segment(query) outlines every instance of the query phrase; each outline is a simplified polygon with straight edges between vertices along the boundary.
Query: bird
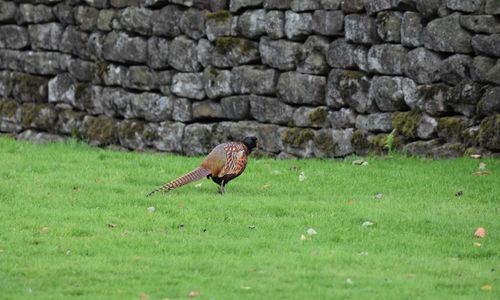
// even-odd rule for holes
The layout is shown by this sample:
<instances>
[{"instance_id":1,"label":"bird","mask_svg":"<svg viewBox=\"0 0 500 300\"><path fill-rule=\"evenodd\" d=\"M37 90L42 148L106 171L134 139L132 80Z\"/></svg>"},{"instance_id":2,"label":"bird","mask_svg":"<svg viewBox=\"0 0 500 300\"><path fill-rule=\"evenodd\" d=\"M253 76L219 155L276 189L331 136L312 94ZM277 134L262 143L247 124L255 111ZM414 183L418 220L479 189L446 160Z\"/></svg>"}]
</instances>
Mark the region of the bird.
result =
<instances>
[{"instance_id":1,"label":"bird","mask_svg":"<svg viewBox=\"0 0 500 300\"><path fill-rule=\"evenodd\" d=\"M249 155L254 148L258 147L258 139L254 136L247 136L241 141L235 141L223 143L218 145L208 154L199 167L178 178L163 185L147 194L147 197L157 192L167 192L203 178L212 179L218 186L218 193L225 194L225 186L228 182L242 174L246 167Z\"/></svg>"}]
</instances>

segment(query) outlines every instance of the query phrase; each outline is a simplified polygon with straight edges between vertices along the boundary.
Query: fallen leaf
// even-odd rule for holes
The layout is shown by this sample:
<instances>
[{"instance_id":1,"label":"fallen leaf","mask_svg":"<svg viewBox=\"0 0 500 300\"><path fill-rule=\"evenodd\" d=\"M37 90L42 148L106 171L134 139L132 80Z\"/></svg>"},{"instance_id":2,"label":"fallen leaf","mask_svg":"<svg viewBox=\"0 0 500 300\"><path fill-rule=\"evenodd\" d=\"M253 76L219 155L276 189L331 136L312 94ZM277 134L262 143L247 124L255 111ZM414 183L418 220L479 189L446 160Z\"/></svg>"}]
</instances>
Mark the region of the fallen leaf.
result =
<instances>
[{"instance_id":1,"label":"fallen leaf","mask_svg":"<svg viewBox=\"0 0 500 300\"><path fill-rule=\"evenodd\" d=\"M484 284L481 288L481 290L490 292L493 289L491 285L487 284L485 286Z\"/></svg>"},{"instance_id":2,"label":"fallen leaf","mask_svg":"<svg viewBox=\"0 0 500 300\"><path fill-rule=\"evenodd\" d=\"M254 229L257 227L254 225L249 225L248 228L250 229Z\"/></svg>"},{"instance_id":3,"label":"fallen leaf","mask_svg":"<svg viewBox=\"0 0 500 300\"><path fill-rule=\"evenodd\" d=\"M346 203L347 205L351 205L355 204L355 200L347 200Z\"/></svg>"},{"instance_id":4,"label":"fallen leaf","mask_svg":"<svg viewBox=\"0 0 500 300\"><path fill-rule=\"evenodd\" d=\"M366 161L365 161L360 165L363 166L367 166L370 164Z\"/></svg>"},{"instance_id":5,"label":"fallen leaf","mask_svg":"<svg viewBox=\"0 0 500 300\"><path fill-rule=\"evenodd\" d=\"M43 227L42 229L41 227L40 233L45 234L47 234L49 232L49 228L47 227Z\"/></svg>"},{"instance_id":6,"label":"fallen leaf","mask_svg":"<svg viewBox=\"0 0 500 300\"><path fill-rule=\"evenodd\" d=\"M249 290L252 288L248 286L241 286L239 287L243 290Z\"/></svg>"},{"instance_id":7,"label":"fallen leaf","mask_svg":"<svg viewBox=\"0 0 500 300\"><path fill-rule=\"evenodd\" d=\"M301 242L302 241L305 241L307 239L305 235L302 234L300 237Z\"/></svg>"},{"instance_id":8,"label":"fallen leaf","mask_svg":"<svg viewBox=\"0 0 500 300\"><path fill-rule=\"evenodd\" d=\"M479 171L472 173L472 175L477 176L484 176L492 174L492 171L487 170L485 171Z\"/></svg>"},{"instance_id":9,"label":"fallen leaf","mask_svg":"<svg viewBox=\"0 0 500 300\"><path fill-rule=\"evenodd\" d=\"M483 162L482 161L479 165L479 171L485 171L486 169L486 164Z\"/></svg>"},{"instance_id":10,"label":"fallen leaf","mask_svg":"<svg viewBox=\"0 0 500 300\"><path fill-rule=\"evenodd\" d=\"M486 234L486 230L482 227L478 228L477 228L474 233L474 236L480 238L484 238Z\"/></svg>"},{"instance_id":11,"label":"fallen leaf","mask_svg":"<svg viewBox=\"0 0 500 300\"><path fill-rule=\"evenodd\" d=\"M142 300L147 300L151 297L149 295L143 292L139 294L139 299Z\"/></svg>"},{"instance_id":12,"label":"fallen leaf","mask_svg":"<svg viewBox=\"0 0 500 300\"><path fill-rule=\"evenodd\" d=\"M477 248L481 247L481 243L475 242L473 243L474 247L479 247Z\"/></svg>"},{"instance_id":13,"label":"fallen leaf","mask_svg":"<svg viewBox=\"0 0 500 300\"><path fill-rule=\"evenodd\" d=\"M128 231L124 231L121 235L123 236L127 236L128 235Z\"/></svg>"},{"instance_id":14,"label":"fallen leaf","mask_svg":"<svg viewBox=\"0 0 500 300\"><path fill-rule=\"evenodd\" d=\"M355 160L351 163L354 165L361 165L366 161L362 159L357 159L359 160Z\"/></svg>"},{"instance_id":15,"label":"fallen leaf","mask_svg":"<svg viewBox=\"0 0 500 300\"><path fill-rule=\"evenodd\" d=\"M68 256L71 254L71 250L67 250L65 254Z\"/></svg>"},{"instance_id":16,"label":"fallen leaf","mask_svg":"<svg viewBox=\"0 0 500 300\"><path fill-rule=\"evenodd\" d=\"M80 190L80 188L76 186L75 186L71 189L75 192L79 192Z\"/></svg>"},{"instance_id":17,"label":"fallen leaf","mask_svg":"<svg viewBox=\"0 0 500 300\"><path fill-rule=\"evenodd\" d=\"M155 212L156 208L155 210L155 207L151 206L152 207L148 207L147 210L147 211L151 213Z\"/></svg>"},{"instance_id":18,"label":"fallen leaf","mask_svg":"<svg viewBox=\"0 0 500 300\"><path fill-rule=\"evenodd\" d=\"M317 234L317 233L313 228L309 228L306 232L309 236L312 236Z\"/></svg>"},{"instance_id":19,"label":"fallen leaf","mask_svg":"<svg viewBox=\"0 0 500 300\"><path fill-rule=\"evenodd\" d=\"M197 291L191 291L188 295L189 298L194 298L199 296L201 294Z\"/></svg>"},{"instance_id":20,"label":"fallen leaf","mask_svg":"<svg viewBox=\"0 0 500 300\"><path fill-rule=\"evenodd\" d=\"M415 274L411 273L407 274L406 273L406 278L411 279L411 278L415 278L417 276Z\"/></svg>"},{"instance_id":21,"label":"fallen leaf","mask_svg":"<svg viewBox=\"0 0 500 300\"><path fill-rule=\"evenodd\" d=\"M375 199L379 200L383 198L383 194L381 193L376 193L375 195Z\"/></svg>"},{"instance_id":22,"label":"fallen leaf","mask_svg":"<svg viewBox=\"0 0 500 300\"><path fill-rule=\"evenodd\" d=\"M455 193L456 198L457 197L459 197L463 196L464 192L461 190Z\"/></svg>"},{"instance_id":23,"label":"fallen leaf","mask_svg":"<svg viewBox=\"0 0 500 300\"><path fill-rule=\"evenodd\" d=\"M200 183L194 185L196 189L197 188L200 188L202 185L201 181Z\"/></svg>"},{"instance_id":24,"label":"fallen leaf","mask_svg":"<svg viewBox=\"0 0 500 300\"><path fill-rule=\"evenodd\" d=\"M264 184L262 187L262 189L267 189L271 187L271 184Z\"/></svg>"},{"instance_id":25,"label":"fallen leaf","mask_svg":"<svg viewBox=\"0 0 500 300\"><path fill-rule=\"evenodd\" d=\"M364 252L360 252L359 255L362 256L368 256L368 252L366 251L362 251Z\"/></svg>"},{"instance_id":26,"label":"fallen leaf","mask_svg":"<svg viewBox=\"0 0 500 300\"><path fill-rule=\"evenodd\" d=\"M305 173L302 171L299 175L299 182L303 182L306 178Z\"/></svg>"},{"instance_id":27,"label":"fallen leaf","mask_svg":"<svg viewBox=\"0 0 500 300\"><path fill-rule=\"evenodd\" d=\"M349 278L347 278L346 281L347 284L352 285L354 284L353 280Z\"/></svg>"},{"instance_id":28,"label":"fallen leaf","mask_svg":"<svg viewBox=\"0 0 500 300\"><path fill-rule=\"evenodd\" d=\"M116 228L118 225L114 223L108 223L107 226L111 228Z\"/></svg>"},{"instance_id":29,"label":"fallen leaf","mask_svg":"<svg viewBox=\"0 0 500 300\"><path fill-rule=\"evenodd\" d=\"M366 228L371 227L375 224L374 223L370 221L366 221L362 223L362 227Z\"/></svg>"},{"instance_id":30,"label":"fallen leaf","mask_svg":"<svg viewBox=\"0 0 500 300\"><path fill-rule=\"evenodd\" d=\"M282 172L278 170L274 170L270 173L273 175L280 175L281 173Z\"/></svg>"},{"instance_id":31,"label":"fallen leaf","mask_svg":"<svg viewBox=\"0 0 500 300\"><path fill-rule=\"evenodd\" d=\"M479 154L473 154L469 156L472 158L475 159L480 159L482 156Z\"/></svg>"}]
</instances>

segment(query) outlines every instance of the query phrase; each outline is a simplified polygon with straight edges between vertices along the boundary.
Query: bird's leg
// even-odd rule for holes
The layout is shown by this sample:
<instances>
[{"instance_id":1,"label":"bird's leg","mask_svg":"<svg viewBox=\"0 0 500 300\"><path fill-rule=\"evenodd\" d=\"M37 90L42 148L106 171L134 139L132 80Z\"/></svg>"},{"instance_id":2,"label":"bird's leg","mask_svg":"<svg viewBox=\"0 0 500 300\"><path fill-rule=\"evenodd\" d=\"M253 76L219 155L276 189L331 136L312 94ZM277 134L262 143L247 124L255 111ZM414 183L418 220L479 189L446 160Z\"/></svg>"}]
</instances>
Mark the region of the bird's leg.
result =
<instances>
[{"instance_id":1,"label":"bird's leg","mask_svg":"<svg viewBox=\"0 0 500 300\"><path fill-rule=\"evenodd\" d=\"M224 187L224 181L223 179L220 185L219 184L218 192L222 195L224 195L225 192Z\"/></svg>"}]
</instances>

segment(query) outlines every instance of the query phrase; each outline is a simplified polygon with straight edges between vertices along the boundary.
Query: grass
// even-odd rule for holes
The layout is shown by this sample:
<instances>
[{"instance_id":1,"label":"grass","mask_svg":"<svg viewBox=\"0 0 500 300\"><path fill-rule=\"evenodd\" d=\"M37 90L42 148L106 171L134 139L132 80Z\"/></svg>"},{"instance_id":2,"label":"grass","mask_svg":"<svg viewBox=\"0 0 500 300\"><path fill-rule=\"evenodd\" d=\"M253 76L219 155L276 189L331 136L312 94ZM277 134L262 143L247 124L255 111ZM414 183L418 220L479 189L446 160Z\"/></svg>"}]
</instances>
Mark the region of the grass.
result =
<instances>
[{"instance_id":1,"label":"grass","mask_svg":"<svg viewBox=\"0 0 500 300\"><path fill-rule=\"evenodd\" d=\"M199 299L469 299L499 299L500 245L500 159L483 159L492 175L476 177L470 174L478 169L479 161L467 158L437 161L397 156L367 159L369 166L353 166L351 157L344 160L303 160L283 161L251 158L245 173L227 186L225 196L216 195L216 185L204 179L200 188L192 184L166 195L144 196L150 190L196 166L202 159L162 154L116 152L88 147L76 142L35 146L0 136L0 299L186 299L191 291L199 292ZM474 228L485 227L488 233L484 239L473 239ZM317 235L307 236L307 228L315 228ZM298 174L303 171L307 178L299 183ZM367 229L361 225L369 220L375 224ZM464 191L462 198L454 195L460 190ZM374 198L376 193L382 193L382 199ZM153 205L155 212L147 211Z\"/></svg>"}]
</instances>

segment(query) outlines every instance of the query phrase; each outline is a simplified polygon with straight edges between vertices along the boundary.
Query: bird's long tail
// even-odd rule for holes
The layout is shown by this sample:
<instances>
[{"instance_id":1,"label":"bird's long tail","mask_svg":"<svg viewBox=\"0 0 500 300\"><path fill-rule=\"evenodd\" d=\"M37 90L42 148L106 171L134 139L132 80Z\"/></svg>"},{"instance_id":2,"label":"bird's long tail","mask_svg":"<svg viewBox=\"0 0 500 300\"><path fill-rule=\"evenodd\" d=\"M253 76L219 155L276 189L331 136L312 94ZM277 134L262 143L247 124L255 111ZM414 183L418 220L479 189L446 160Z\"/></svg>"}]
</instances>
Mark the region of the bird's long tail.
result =
<instances>
[{"instance_id":1,"label":"bird's long tail","mask_svg":"<svg viewBox=\"0 0 500 300\"><path fill-rule=\"evenodd\" d=\"M180 187L189 183L195 181L199 180L211 174L211 172L205 168L199 167L190 172L172 181L167 183L160 187L152 191L145 196L147 197L157 192L167 192L176 188Z\"/></svg>"}]
</instances>

